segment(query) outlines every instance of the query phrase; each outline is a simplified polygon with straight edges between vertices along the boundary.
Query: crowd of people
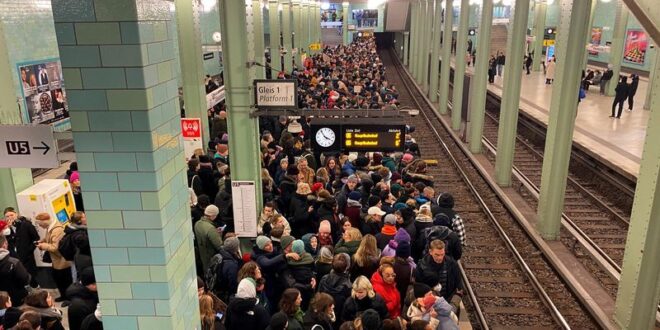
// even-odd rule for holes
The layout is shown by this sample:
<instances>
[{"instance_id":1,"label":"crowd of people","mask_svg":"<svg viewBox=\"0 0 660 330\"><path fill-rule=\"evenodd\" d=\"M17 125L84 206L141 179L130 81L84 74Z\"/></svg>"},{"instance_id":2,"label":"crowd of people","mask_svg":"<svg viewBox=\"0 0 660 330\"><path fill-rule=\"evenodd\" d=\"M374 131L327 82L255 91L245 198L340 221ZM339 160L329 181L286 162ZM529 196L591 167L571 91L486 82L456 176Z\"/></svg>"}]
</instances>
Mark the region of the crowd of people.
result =
<instances>
[{"instance_id":1,"label":"crowd of people","mask_svg":"<svg viewBox=\"0 0 660 330\"><path fill-rule=\"evenodd\" d=\"M457 263L466 240L463 220L454 210L454 199L450 192L435 192L433 176L429 174L410 130L406 136L406 150L402 153L316 154L310 148L310 119L281 117L261 118L262 182L263 209L259 211L256 239L252 240L251 252L244 251L234 232L228 141L226 131L218 130L209 146L213 153L200 152L188 162L188 180L191 192L191 210L195 241L200 307L203 329L456 329L463 284ZM302 68L291 73L301 89L300 107L308 109L378 107L396 103L396 88L388 86L383 65L378 56L373 40L362 39L346 47L326 48L322 53L309 57Z\"/></svg>"}]
</instances>

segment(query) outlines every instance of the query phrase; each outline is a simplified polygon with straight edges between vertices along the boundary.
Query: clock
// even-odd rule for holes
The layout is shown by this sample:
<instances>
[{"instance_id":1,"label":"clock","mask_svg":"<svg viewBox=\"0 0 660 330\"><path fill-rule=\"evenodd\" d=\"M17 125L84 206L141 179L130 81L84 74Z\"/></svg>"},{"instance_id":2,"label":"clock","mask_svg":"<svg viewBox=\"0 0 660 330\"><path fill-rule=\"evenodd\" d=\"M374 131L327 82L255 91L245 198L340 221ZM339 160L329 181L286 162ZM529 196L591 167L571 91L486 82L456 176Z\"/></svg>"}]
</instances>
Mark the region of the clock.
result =
<instances>
[{"instance_id":1,"label":"clock","mask_svg":"<svg viewBox=\"0 0 660 330\"><path fill-rule=\"evenodd\" d=\"M219 32L214 32L212 35L212 39L216 42L221 42L221 33Z\"/></svg>"},{"instance_id":2,"label":"clock","mask_svg":"<svg viewBox=\"0 0 660 330\"><path fill-rule=\"evenodd\" d=\"M323 127L318 130L315 137L316 141L317 142L319 146L327 148L328 147L332 146L334 143L336 138L335 133L332 129L327 127Z\"/></svg>"}]
</instances>

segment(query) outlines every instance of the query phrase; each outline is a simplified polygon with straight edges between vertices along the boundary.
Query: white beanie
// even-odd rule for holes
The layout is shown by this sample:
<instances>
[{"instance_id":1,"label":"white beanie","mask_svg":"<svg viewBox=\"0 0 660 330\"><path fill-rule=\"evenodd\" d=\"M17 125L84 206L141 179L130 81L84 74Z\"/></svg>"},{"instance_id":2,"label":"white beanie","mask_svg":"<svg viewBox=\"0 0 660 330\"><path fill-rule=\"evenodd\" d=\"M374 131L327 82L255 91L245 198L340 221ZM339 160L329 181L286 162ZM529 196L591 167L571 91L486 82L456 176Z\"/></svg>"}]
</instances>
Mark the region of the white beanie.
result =
<instances>
[{"instance_id":1,"label":"white beanie","mask_svg":"<svg viewBox=\"0 0 660 330\"><path fill-rule=\"evenodd\" d=\"M254 281L250 278L244 278L239 283L236 295L237 298L256 298L256 289Z\"/></svg>"}]
</instances>

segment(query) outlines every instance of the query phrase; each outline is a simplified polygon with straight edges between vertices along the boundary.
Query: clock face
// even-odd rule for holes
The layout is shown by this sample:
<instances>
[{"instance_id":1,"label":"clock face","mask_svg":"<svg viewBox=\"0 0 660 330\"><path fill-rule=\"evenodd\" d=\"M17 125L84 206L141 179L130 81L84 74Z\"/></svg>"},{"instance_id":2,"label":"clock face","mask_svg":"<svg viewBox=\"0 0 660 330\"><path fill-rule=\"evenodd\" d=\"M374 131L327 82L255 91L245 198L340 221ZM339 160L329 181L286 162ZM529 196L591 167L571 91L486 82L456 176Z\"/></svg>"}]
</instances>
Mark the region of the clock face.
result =
<instances>
[{"instance_id":1,"label":"clock face","mask_svg":"<svg viewBox=\"0 0 660 330\"><path fill-rule=\"evenodd\" d=\"M219 32L214 32L212 35L212 39L216 42L220 42L221 40L221 33Z\"/></svg>"},{"instance_id":2,"label":"clock face","mask_svg":"<svg viewBox=\"0 0 660 330\"><path fill-rule=\"evenodd\" d=\"M322 147L327 147L325 148L332 146L334 143L336 138L335 133L332 129L327 127L323 127L317 131L315 138L316 138L316 142Z\"/></svg>"}]
</instances>

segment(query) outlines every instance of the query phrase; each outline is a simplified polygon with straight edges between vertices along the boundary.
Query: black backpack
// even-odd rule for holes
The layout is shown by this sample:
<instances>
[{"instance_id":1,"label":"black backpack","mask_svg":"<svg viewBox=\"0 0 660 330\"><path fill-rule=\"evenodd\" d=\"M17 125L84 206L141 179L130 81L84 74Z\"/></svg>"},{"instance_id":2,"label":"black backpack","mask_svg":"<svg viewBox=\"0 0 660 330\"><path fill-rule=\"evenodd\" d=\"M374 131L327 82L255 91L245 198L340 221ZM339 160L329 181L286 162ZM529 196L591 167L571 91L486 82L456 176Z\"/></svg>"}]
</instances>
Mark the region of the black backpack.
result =
<instances>
[{"instance_id":1,"label":"black backpack","mask_svg":"<svg viewBox=\"0 0 660 330\"><path fill-rule=\"evenodd\" d=\"M449 236L452 231L449 227L437 225L424 229L421 236L424 240L424 245L423 252L425 255L429 251L429 247L432 241L437 240L442 240L445 244L445 249L450 256L451 254L451 248L448 240Z\"/></svg>"},{"instance_id":2,"label":"black backpack","mask_svg":"<svg viewBox=\"0 0 660 330\"><path fill-rule=\"evenodd\" d=\"M222 254L218 253L211 258L209 266L205 274L205 281L209 290L214 293L222 291L221 285L223 281L222 278L223 257Z\"/></svg>"}]
</instances>

